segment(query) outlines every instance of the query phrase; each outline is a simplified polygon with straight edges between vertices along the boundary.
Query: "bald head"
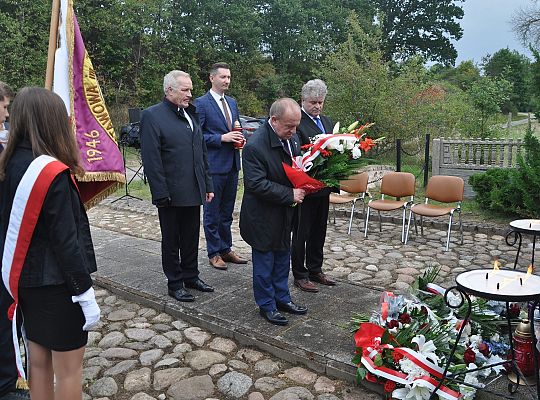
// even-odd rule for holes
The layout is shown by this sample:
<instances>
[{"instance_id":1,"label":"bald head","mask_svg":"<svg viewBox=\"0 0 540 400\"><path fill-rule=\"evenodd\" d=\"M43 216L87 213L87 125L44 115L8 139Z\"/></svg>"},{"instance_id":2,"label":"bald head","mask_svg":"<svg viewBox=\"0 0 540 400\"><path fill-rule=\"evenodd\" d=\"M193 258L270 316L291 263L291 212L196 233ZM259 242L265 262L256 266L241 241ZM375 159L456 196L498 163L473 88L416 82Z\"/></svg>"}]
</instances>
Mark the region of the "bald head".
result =
<instances>
[{"instance_id":1,"label":"bald head","mask_svg":"<svg viewBox=\"0 0 540 400\"><path fill-rule=\"evenodd\" d=\"M301 111L300 107L296 101L290 98L282 98L275 101L270 108L270 122L278 136L282 139L290 139L295 132L297 127L300 123L301 117Z\"/></svg>"}]
</instances>

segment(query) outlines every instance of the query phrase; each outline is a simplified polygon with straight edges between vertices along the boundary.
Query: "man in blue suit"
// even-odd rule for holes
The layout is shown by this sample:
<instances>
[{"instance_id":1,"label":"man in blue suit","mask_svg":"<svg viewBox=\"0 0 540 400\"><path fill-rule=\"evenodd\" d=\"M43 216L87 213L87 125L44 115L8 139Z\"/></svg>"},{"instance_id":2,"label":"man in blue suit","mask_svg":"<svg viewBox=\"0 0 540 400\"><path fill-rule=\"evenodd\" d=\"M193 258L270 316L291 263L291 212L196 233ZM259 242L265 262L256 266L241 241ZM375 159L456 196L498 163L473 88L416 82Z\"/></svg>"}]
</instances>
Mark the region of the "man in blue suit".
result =
<instances>
[{"instance_id":1,"label":"man in blue suit","mask_svg":"<svg viewBox=\"0 0 540 400\"><path fill-rule=\"evenodd\" d=\"M209 262L215 269L227 270L227 262L245 265L248 261L240 257L232 250L232 239L231 228L238 181L238 173L240 169L240 157L238 147L242 146L244 139L242 133L233 130L236 121L239 121L239 113L236 101L224 93L229 89L231 74L229 66L225 63L214 63L209 72L209 77L212 87L206 94L196 99L195 103L208 152L208 160L214 188L214 198L212 202L204 204L204 226Z\"/></svg>"}]
</instances>

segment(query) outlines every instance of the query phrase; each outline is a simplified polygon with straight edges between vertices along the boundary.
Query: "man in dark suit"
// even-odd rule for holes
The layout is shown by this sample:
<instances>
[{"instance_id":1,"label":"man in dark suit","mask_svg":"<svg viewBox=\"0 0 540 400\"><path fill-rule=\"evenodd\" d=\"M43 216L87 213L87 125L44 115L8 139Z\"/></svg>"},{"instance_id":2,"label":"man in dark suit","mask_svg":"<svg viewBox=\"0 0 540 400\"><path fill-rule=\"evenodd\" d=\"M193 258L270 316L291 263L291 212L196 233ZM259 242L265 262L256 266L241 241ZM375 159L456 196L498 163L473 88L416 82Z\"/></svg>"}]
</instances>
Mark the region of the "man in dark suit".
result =
<instances>
[{"instance_id":1,"label":"man in dark suit","mask_svg":"<svg viewBox=\"0 0 540 400\"><path fill-rule=\"evenodd\" d=\"M214 196L207 158L207 152L195 107L189 103L192 97L192 82L189 74L174 69L164 77L164 88L165 97L162 102L152 106L142 112L140 126L142 160L151 191L153 204L157 205L162 237L162 266L168 281L168 294L179 301L193 301L194 297L184 287L206 292L215 290L200 279L197 262L200 226L200 205L204 202L210 202Z\"/></svg>"},{"instance_id":2,"label":"man in dark suit","mask_svg":"<svg viewBox=\"0 0 540 400\"><path fill-rule=\"evenodd\" d=\"M323 249L325 241L329 206L329 200L330 188L325 188L317 192L307 196L298 211L299 215L293 228L292 251L291 260L295 286L307 292L318 292L318 288L313 282L331 286L335 285L335 281L322 272L323 257ZM301 145L308 144L314 136L324 133L331 133L333 129L333 123L330 118L321 114L327 92L327 88L324 82L318 78L307 82L303 87L301 92L302 114L300 125L296 129Z\"/></svg>"},{"instance_id":3,"label":"man in dark suit","mask_svg":"<svg viewBox=\"0 0 540 400\"><path fill-rule=\"evenodd\" d=\"M227 269L227 262L239 264L246 264L247 260L241 258L232 249L232 238L231 229L238 182L238 172L240 168L240 161L239 148L243 143L243 136L241 132L233 131L234 123L239 121L239 113L236 101L224 93L229 89L231 74L229 67L226 63L216 63L211 67L209 77L212 87L206 94L196 99L195 102L208 152L208 160L214 188L214 197L213 201L204 205L204 227L209 263L215 268L223 270Z\"/></svg>"},{"instance_id":4,"label":"man in dark suit","mask_svg":"<svg viewBox=\"0 0 540 400\"><path fill-rule=\"evenodd\" d=\"M292 164L291 156L299 153L298 143L292 138L300 121L300 108L293 99L283 98L273 103L270 109L270 119L256 131L244 149L242 157L244 170L244 193L240 216L240 232L244 240L252 247L253 281L254 296L262 316L271 323L278 325L285 325L289 322L279 311L295 314L305 314L308 309L292 302L288 286L288 277L290 262L290 246L292 222L297 203L302 203L305 194L304 190L293 188L283 169L282 163Z\"/></svg>"}]
</instances>

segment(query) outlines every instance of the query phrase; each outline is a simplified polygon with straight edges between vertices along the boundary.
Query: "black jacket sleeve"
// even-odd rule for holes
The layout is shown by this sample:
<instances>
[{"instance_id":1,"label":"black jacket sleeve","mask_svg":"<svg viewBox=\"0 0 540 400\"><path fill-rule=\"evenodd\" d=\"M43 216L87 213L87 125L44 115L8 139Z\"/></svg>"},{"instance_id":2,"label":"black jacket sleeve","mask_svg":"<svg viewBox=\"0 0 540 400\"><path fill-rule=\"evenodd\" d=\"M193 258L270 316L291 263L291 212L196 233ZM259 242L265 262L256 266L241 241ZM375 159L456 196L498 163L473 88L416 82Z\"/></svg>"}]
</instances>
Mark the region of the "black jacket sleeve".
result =
<instances>
[{"instance_id":1,"label":"black jacket sleeve","mask_svg":"<svg viewBox=\"0 0 540 400\"><path fill-rule=\"evenodd\" d=\"M69 172L66 171L57 176L51 185L45 199L40 217L43 222L44 226L48 227L51 246L59 267L69 291L74 295L82 294L91 287L92 283L90 272L95 270L95 260L87 218L77 193L70 180Z\"/></svg>"}]
</instances>

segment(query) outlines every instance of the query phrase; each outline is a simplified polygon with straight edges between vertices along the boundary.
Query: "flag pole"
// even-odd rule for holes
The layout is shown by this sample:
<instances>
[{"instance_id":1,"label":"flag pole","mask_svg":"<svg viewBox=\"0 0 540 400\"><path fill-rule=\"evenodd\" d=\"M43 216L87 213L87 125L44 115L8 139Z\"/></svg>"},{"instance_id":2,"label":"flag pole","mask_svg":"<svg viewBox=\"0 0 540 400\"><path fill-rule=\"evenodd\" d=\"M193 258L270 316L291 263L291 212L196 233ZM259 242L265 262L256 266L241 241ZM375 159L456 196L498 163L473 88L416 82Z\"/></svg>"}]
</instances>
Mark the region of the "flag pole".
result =
<instances>
[{"instance_id":1,"label":"flag pole","mask_svg":"<svg viewBox=\"0 0 540 400\"><path fill-rule=\"evenodd\" d=\"M60 9L60 0L53 0L52 3L51 18L49 39L48 52L47 64L45 82L45 88L51 90L53 82L54 70L55 54L57 46L57 39L59 19Z\"/></svg>"}]
</instances>

